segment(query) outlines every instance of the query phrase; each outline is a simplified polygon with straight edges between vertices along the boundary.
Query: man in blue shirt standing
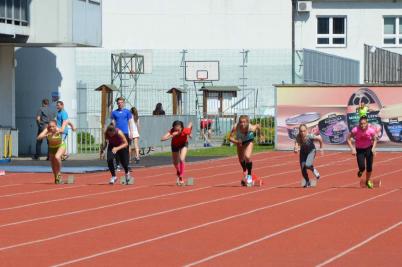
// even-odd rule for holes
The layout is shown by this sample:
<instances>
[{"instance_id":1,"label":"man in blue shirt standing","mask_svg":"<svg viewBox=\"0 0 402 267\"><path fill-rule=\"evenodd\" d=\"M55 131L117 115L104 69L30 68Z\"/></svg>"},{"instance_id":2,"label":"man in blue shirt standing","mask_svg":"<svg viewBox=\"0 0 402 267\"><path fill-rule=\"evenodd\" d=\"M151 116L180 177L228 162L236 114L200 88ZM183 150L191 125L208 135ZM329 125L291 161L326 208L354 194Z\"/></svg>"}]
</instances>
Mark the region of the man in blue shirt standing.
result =
<instances>
[{"instance_id":1,"label":"man in blue shirt standing","mask_svg":"<svg viewBox=\"0 0 402 267\"><path fill-rule=\"evenodd\" d=\"M116 110L112 111L111 116L112 124L117 128L121 130L125 136L130 147L131 144L131 140L133 139L133 127L131 117L132 119L132 114L129 110L124 108L125 104L125 100L123 97L119 97L116 101L118 107ZM119 167L119 160L117 156L116 158L116 163L118 169ZM111 181L112 184L116 181Z\"/></svg>"},{"instance_id":2,"label":"man in blue shirt standing","mask_svg":"<svg viewBox=\"0 0 402 267\"><path fill-rule=\"evenodd\" d=\"M64 110L64 102L62 101L57 101L56 107L57 109L57 114L56 118L57 122L57 126L60 130L63 136L63 141L65 141L67 139L68 135L68 127L67 127L69 124L73 131L75 131L75 127L74 126L71 122L68 117L68 113ZM65 156L64 154L62 160L64 160L68 158L67 150L66 148Z\"/></svg>"}]
</instances>

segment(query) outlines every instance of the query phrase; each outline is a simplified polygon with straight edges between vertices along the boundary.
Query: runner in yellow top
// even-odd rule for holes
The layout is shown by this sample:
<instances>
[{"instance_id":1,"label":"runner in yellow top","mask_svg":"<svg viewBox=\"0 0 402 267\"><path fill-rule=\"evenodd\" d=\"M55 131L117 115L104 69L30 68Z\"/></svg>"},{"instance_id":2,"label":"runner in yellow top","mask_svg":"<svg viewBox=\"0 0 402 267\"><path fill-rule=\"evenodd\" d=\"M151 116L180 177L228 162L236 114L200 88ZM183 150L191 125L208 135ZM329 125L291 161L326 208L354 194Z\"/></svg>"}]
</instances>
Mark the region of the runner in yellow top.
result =
<instances>
[{"instance_id":1,"label":"runner in yellow top","mask_svg":"<svg viewBox=\"0 0 402 267\"><path fill-rule=\"evenodd\" d=\"M63 140L62 135L59 128L57 128L57 123L55 120L51 120L46 128L38 135L37 139L40 140L47 138L48 142L49 150L49 158L54 176L55 180L55 184L62 184L61 171L61 167L62 155L64 155L66 149L66 145Z\"/></svg>"},{"instance_id":2,"label":"runner in yellow top","mask_svg":"<svg viewBox=\"0 0 402 267\"><path fill-rule=\"evenodd\" d=\"M367 117L368 113L372 111L373 110L370 110L368 106L365 106L367 105L363 102L360 102L359 106L356 110L356 114L357 112L360 118L363 117Z\"/></svg>"}]
</instances>

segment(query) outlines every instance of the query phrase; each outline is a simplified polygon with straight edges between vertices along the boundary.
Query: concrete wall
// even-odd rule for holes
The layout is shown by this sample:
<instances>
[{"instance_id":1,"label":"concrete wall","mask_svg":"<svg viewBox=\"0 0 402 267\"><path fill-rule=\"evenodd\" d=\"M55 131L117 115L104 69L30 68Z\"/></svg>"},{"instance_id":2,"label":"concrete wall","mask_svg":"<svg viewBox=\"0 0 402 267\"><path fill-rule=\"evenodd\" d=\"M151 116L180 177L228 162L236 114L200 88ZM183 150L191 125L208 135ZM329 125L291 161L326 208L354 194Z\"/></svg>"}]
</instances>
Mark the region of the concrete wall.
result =
<instances>
[{"instance_id":1,"label":"concrete wall","mask_svg":"<svg viewBox=\"0 0 402 267\"><path fill-rule=\"evenodd\" d=\"M31 46L100 46L102 42L102 5L93 1L85 0L42 0L38 1L31 1L29 10L30 14L30 19L29 26L30 32L26 45Z\"/></svg>"},{"instance_id":2,"label":"concrete wall","mask_svg":"<svg viewBox=\"0 0 402 267\"><path fill-rule=\"evenodd\" d=\"M77 114L77 97L75 67L75 48L20 48L15 51L16 59L18 64L16 70L16 123L19 130L19 148L21 154L33 154L35 146L35 137L37 130L35 120L35 116L43 98L52 99L52 94L59 94L60 100L64 101L66 109L71 120L76 124ZM45 144L43 144L43 151L45 148ZM54 109L54 103L52 105Z\"/></svg>"},{"instance_id":3,"label":"concrete wall","mask_svg":"<svg viewBox=\"0 0 402 267\"><path fill-rule=\"evenodd\" d=\"M380 1L350 1L346 2L342 1L313 1L312 5L313 9L310 13L299 13L297 18L296 29L296 49L300 50L304 48L312 49L331 54L354 59L360 61L360 82L363 82L364 76L364 44L373 45L379 47L384 47L383 42L383 16L390 15L402 15L402 2ZM317 31L317 16L326 15L330 16L337 15L346 16L346 47L319 47L316 45ZM385 49L402 54L402 46L398 47L388 47Z\"/></svg>"},{"instance_id":4,"label":"concrete wall","mask_svg":"<svg viewBox=\"0 0 402 267\"><path fill-rule=\"evenodd\" d=\"M103 47L108 48L154 49L158 48L169 49L197 48L206 49L215 49L262 48L266 49L273 48L291 49L291 0L283 0L177 0L162 1L158 0L103 0Z\"/></svg>"},{"instance_id":5,"label":"concrete wall","mask_svg":"<svg viewBox=\"0 0 402 267\"><path fill-rule=\"evenodd\" d=\"M14 73L14 47L2 46L0 48L0 126L5 127L16 127L15 118L15 96Z\"/></svg>"}]
</instances>

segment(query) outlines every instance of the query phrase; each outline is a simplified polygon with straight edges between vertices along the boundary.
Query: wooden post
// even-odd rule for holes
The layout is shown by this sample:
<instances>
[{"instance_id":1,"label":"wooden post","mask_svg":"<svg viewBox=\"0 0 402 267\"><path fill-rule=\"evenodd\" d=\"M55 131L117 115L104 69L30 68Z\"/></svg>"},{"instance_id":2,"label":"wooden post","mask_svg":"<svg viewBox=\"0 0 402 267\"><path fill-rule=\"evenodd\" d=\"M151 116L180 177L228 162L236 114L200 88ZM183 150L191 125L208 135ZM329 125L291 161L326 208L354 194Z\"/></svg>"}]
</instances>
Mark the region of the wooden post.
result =
<instances>
[{"instance_id":1,"label":"wooden post","mask_svg":"<svg viewBox=\"0 0 402 267\"><path fill-rule=\"evenodd\" d=\"M178 113L178 104L177 101L178 103L177 99L178 101L177 96L177 91L178 90L174 89L172 91L172 95L173 111L173 115L177 115Z\"/></svg>"},{"instance_id":2,"label":"wooden post","mask_svg":"<svg viewBox=\"0 0 402 267\"><path fill-rule=\"evenodd\" d=\"M107 99L108 101L108 93L106 90L106 88L102 88L101 95L101 126L102 132L105 128L105 125L107 112L108 106Z\"/></svg>"}]
</instances>

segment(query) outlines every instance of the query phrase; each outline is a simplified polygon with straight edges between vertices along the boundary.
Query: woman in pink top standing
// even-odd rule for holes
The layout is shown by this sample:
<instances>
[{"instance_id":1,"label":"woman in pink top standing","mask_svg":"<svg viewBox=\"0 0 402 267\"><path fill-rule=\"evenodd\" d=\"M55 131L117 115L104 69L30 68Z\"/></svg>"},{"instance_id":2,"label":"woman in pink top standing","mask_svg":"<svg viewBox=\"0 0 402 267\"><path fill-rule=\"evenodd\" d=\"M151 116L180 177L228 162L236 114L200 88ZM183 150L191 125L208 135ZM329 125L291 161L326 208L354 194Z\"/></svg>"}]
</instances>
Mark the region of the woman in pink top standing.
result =
<instances>
[{"instance_id":1,"label":"woman in pink top standing","mask_svg":"<svg viewBox=\"0 0 402 267\"><path fill-rule=\"evenodd\" d=\"M359 126L354 127L348 137L347 141L353 155L356 155L359 169L357 174L360 178L366 169L366 186L369 188L373 188L373 183L371 179L372 168L374 155L376 154L376 150L377 138L376 129L368 125L367 117L364 116L359 119ZM352 137L355 141L355 148L352 144Z\"/></svg>"}]
</instances>

